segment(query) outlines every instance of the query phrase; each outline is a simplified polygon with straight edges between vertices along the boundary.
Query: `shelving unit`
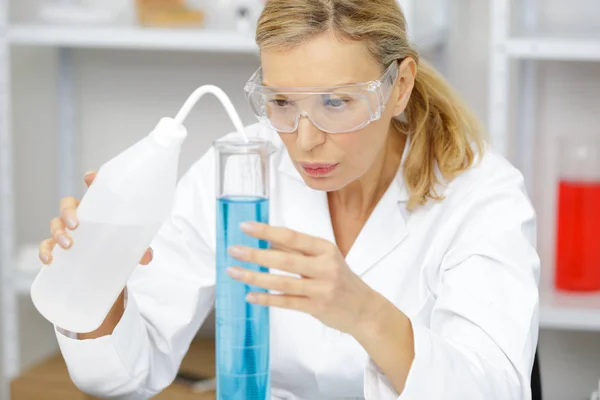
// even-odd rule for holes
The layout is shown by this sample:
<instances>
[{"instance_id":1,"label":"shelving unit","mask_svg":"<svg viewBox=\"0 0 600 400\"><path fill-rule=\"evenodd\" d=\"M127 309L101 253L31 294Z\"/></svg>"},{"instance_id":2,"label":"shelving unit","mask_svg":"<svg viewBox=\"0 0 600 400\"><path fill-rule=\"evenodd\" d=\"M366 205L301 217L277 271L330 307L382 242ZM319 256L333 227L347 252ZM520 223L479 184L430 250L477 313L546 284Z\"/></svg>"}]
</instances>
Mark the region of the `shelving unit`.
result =
<instances>
[{"instance_id":1,"label":"shelving unit","mask_svg":"<svg viewBox=\"0 0 600 400\"><path fill-rule=\"evenodd\" d=\"M4 399L10 399L9 378L15 376L18 370L18 340L14 346L13 339L18 339L17 299L13 287L13 281L15 273L15 262L14 253L16 244L15 233L13 182L13 163L11 125L10 117L11 113L10 97L11 87L10 65L11 61L9 44L7 39L8 21L8 0L0 0L0 276L2 288L1 296L3 317L2 324L2 333L4 341L2 345L2 378L0 389L0 396Z\"/></svg>"},{"instance_id":2,"label":"shelving unit","mask_svg":"<svg viewBox=\"0 0 600 400\"><path fill-rule=\"evenodd\" d=\"M531 188L534 180L535 142L538 93L538 68L540 62L553 61L584 62L600 62L600 32L593 26L591 32L566 32L562 34L545 32L541 29L538 19L540 8L545 2L538 0L491 0L490 17L490 33L491 43L489 85L489 124L491 139L496 149L506 157L513 158L523 174L528 188ZM595 332L600 332L600 294L580 294L562 293L542 285L540 296L540 330L565 330ZM514 135L516 154L509 154L511 112L515 112L516 128ZM517 70L516 95L516 105L511 94L512 72ZM520 29L518 35L512 34L511 28L515 17L519 20ZM510 6L520 7L517 11Z\"/></svg>"},{"instance_id":3,"label":"shelving unit","mask_svg":"<svg viewBox=\"0 0 600 400\"><path fill-rule=\"evenodd\" d=\"M508 158L513 158L515 162L522 172L529 189L533 181L535 148L534 144L536 125L538 86L538 63L546 61L600 62L600 32L551 34L540 30L537 18L539 7L543 3L536 0L491 0L490 28L491 46L489 109L489 124L491 139L496 150ZM540 329L586 331L600 332L600 294L576 294L564 293L541 286ZM516 121L515 144L516 154L509 154L511 112L515 112ZM511 63L515 63L518 69L516 91L517 103L511 101L511 86L512 74ZM518 17L521 27L519 36L510 34L513 17ZM519 6L519 10L514 10L511 6Z\"/></svg>"},{"instance_id":4,"label":"shelving unit","mask_svg":"<svg viewBox=\"0 0 600 400\"><path fill-rule=\"evenodd\" d=\"M543 329L552 329L600 332L600 294L571 294L548 290L541 292L540 327Z\"/></svg>"},{"instance_id":5,"label":"shelving unit","mask_svg":"<svg viewBox=\"0 0 600 400\"><path fill-rule=\"evenodd\" d=\"M555 34L544 34L537 31L538 0L520 0L521 13L519 13L525 34L518 36L510 36L512 5L517 3L513 0L492 0L491 15L491 58L489 110L491 139L497 151L508 157L509 129L509 121L511 110L521 110L517 114L516 148L520 149L515 157L527 183L531 183L533 172L533 143L535 131L537 80L536 62L547 60L572 61L600 61L600 34L573 34L562 36ZM576 329L580 326L600 331L600 324L595 324L591 321L579 321L578 316L587 315L600 319L600 296L585 296L561 294L548 290L542 293L542 327ZM511 72L509 63L515 60L519 62L518 103L511 105L509 100L510 96Z\"/></svg>"},{"instance_id":6,"label":"shelving unit","mask_svg":"<svg viewBox=\"0 0 600 400\"><path fill-rule=\"evenodd\" d=\"M0 398L10 399L9 384L20 372L19 348L19 321L16 304L19 295L28 295L30 286L41 265L38 259L37 243L17 247L15 236L14 206L15 202L13 179L15 172L13 167L11 117L11 79L10 62L11 50L14 46L51 47L58 49L59 68L58 73L59 141L57 149L59 156L59 195L73 194L79 177L73 176L78 162L77 157L76 106L73 99L75 67L72 54L79 49L128 49L150 51L176 51L222 53L254 53L258 50L252 38L233 31L213 29L183 30L152 29L137 27L80 27L43 25L34 23L22 24L11 24L9 20L9 0L0 0L0 267L2 283L3 374L0 383ZM399 0L405 11L412 40L421 51L433 52L437 61L441 63L447 36L446 0ZM437 11L427 24L423 24L419 16L423 11L427 17L432 13L427 9L433 9ZM418 24L416 31L411 29Z\"/></svg>"},{"instance_id":7,"label":"shelving unit","mask_svg":"<svg viewBox=\"0 0 600 400\"><path fill-rule=\"evenodd\" d=\"M511 108L509 101L511 78L510 61L518 61L519 65L518 83L519 91L518 96L519 104L517 116L517 148L522 150L515 156L528 184L531 180L533 168L531 153L535 128L534 116L536 109L537 79L536 62L545 61L600 62L600 31L584 32L566 32L562 35L539 31L537 17L539 8L538 0L522 0L519 5L522 11L519 15L523 33L517 36L511 36L511 5L517 4L512 0L492 0L490 32L491 43L490 84L489 110L491 137L497 151L508 157L509 123Z\"/></svg>"}]
</instances>

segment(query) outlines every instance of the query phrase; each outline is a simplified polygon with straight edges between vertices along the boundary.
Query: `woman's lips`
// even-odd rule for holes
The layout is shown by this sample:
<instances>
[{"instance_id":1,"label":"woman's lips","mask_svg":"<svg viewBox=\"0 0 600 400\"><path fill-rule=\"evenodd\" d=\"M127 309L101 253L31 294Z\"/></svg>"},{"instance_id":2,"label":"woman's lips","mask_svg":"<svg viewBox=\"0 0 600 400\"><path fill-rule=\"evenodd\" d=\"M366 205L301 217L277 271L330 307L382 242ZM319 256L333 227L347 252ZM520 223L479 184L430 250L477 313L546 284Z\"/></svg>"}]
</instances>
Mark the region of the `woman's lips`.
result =
<instances>
[{"instance_id":1,"label":"woman's lips","mask_svg":"<svg viewBox=\"0 0 600 400\"><path fill-rule=\"evenodd\" d=\"M333 164L329 163L298 163L307 175L315 177L323 177L331 173L340 163Z\"/></svg>"}]
</instances>

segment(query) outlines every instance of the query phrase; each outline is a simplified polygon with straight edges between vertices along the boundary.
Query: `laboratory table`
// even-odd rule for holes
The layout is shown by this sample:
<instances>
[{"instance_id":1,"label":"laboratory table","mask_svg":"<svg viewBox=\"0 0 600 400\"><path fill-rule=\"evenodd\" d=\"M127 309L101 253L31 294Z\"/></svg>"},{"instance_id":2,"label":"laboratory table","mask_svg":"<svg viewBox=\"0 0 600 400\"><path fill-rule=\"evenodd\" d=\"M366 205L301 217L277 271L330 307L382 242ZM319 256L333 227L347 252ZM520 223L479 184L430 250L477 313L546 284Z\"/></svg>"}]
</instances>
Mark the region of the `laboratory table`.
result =
<instances>
[{"instance_id":1,"label":"laboratory table","mask_svg":"<svg viewBox=\"0 0 600 400\"><path fill-rule=\"evenodd\" d=\"M11 400L92 400L98 398L84 394L78 390L70 380L63 358L59 354L29 369L11 383ZM181 366L181 372L188 374L200 376L214 376L215 366L214 340L208 339L196 339L192 344ZM153 399L160 400L215 400L215 392L195 393L187 386L175 383Z\"/></svg>"}]
</instances>

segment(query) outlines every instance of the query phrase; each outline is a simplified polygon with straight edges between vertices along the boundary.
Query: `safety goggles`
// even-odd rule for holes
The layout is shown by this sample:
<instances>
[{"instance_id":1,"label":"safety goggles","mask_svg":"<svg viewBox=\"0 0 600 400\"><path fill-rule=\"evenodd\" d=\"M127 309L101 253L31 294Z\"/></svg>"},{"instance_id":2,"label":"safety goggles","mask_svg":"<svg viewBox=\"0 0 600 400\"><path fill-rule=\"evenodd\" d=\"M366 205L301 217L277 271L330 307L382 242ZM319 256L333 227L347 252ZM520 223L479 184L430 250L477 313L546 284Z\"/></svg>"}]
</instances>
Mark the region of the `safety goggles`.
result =
<instances>
[{"instance_id":1,"label":"safety goggles","mask_svg":"<svg viewBox=\"0 0 600 400\"><path fill-rule=\"evenodd\" d=\"M291 133L297 131L300 118L305 117L317 128L328 133L344 133L356 131L381 118L398 75L398 62L393 62L378 80L362 83L332 87L294 88L274 87L262 85L263 79L262 68L258 69L246 84L245 89L246 95L253 111L260 122L281 133Z\"/></svg>"}]
</instances>

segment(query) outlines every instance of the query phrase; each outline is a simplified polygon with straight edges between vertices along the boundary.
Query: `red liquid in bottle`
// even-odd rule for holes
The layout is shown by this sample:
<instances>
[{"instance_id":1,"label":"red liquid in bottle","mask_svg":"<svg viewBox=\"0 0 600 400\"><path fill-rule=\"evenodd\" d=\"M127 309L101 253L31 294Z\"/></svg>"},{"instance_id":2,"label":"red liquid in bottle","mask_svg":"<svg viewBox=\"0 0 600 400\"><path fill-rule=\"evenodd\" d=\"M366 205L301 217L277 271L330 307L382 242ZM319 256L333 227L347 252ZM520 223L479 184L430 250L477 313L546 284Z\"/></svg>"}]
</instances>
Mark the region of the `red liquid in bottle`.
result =
<instances>
[{"instance_id":1,"label":"red liquid in bottle","mask_svg":"<svg viewBox=\"0 0 600 400\"><path fill-rule=\"evenodd\" d=\"M600 290L600 182L571 182L561 181L559 187L558 226L556 258L556 269L555 284L558 289L576 291L593 291Z\"/></svg>"}]
</instances>

